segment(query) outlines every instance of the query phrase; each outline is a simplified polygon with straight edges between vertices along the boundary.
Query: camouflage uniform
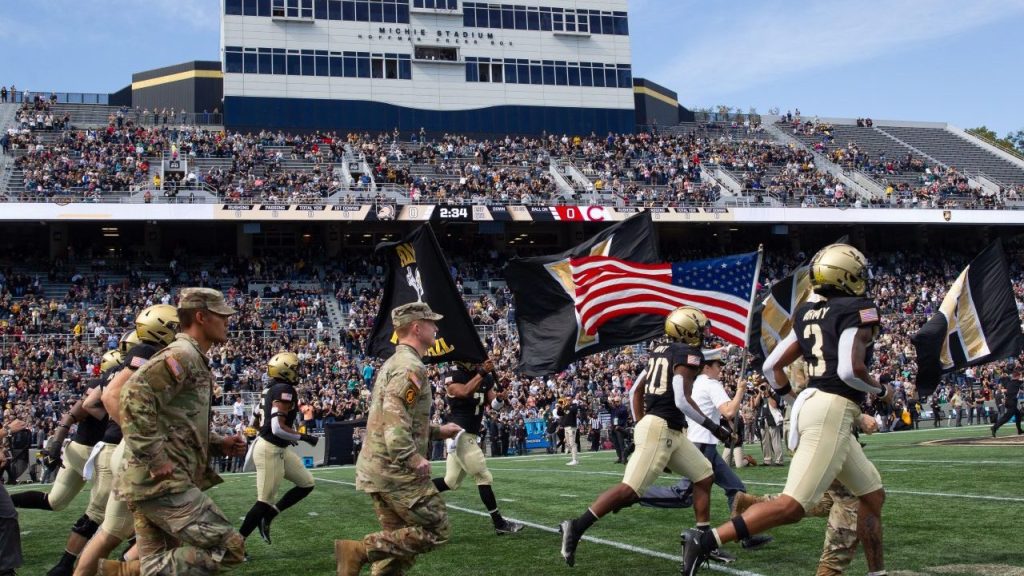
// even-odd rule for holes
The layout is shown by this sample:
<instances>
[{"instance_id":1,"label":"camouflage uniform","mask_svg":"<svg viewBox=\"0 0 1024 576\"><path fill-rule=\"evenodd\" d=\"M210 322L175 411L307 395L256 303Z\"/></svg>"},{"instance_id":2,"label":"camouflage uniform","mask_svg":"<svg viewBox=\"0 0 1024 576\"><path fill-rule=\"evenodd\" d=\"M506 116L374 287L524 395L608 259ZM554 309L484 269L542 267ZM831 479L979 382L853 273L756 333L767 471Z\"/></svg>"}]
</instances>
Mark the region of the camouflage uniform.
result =
<instances>
[{"instance_id":1,"label":"camouflage uniform","mask_svg":"<svg viewBox=\"0 0 1024 576\"><path fill-rule=\"evenodd\" d=\"M382 531L364 537L363 542L375 576L404 574L415 562L415 556L432 550L446 543L451 535L445 503L429 478L419 479L408 463L416 454L426 457L430 440L440 439L439 428L430 424L429 413L432 402L432 389L419 354L411 345L399 344L394 353L380 369L375 380L364 444L357 462L356 487L371 496ZM412 321L401 316L404 310L411 307L411 315L418 312L416 304L396 308L393 314L396 326ZM434 319L423 315L412 319Z\"/></svg>"},{"instance_id":2,"label":"camouflage uniform","mask_svg":"<svg viewBox=\"0 0 1024 576\"><path fill-rule=\"evenodd\" d=\"M833 481L821 500L805 513L805 517L828 517L827 530L816 576L833 576L843 574L845 569L851 564L859 542L857 531L858 498L849 492L846 487L837 481ZM782 494L773 494L764 496L756 496L755 500L759 502L775 500Z\"/></svg>"},{"instance_id":3,"label":"camouflage uniform","mask_svg":"<svg viewBox=\"0 0 1024 576\"><path fill-rule=\"evenodd\" d=\"M222 567L240 563L244 558L244 540L214 503L202 491L222 481L209 466L210 457L220 455L223 438L210 431L210 398L214 381L205 356L194 338L180 332L171 344L155 355L127 381L121 393L122 424L126 451L115 489L117 497L128 502L134 516L142 573L148 575L204 575L218 572ZM206 308L218 314L231 314L233 310L225 305L219 292L207 289L183 290L180 307ZM175 464L171 475L158 481L151 478L150 471L168 462ZM196 305L192 300L205 301L205 306Z\"/></svg>"}]
</instances>

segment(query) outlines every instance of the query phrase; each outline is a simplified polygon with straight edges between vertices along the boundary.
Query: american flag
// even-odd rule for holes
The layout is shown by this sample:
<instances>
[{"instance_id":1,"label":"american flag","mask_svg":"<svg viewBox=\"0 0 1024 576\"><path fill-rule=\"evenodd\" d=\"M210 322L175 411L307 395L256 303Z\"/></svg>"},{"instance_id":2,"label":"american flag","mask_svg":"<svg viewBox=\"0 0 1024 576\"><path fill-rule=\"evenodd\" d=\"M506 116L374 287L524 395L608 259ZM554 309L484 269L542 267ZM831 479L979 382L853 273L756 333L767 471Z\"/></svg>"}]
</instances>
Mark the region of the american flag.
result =
<instances>
[{"instance_id":1,"label":"american flag","mask_svg":"<svg viewBox=\"0 0 1024 576\"><path fill-rule=\"evenodd\" d=\"M575 286L575 306L583 331L590 336L596 334L604 323L619 316L637 314L656 314L664 316L679 306L690 305L702 310L712 323L712 332L732 344L746 347L746 333L751 310L750 302L759 266L759 252L679 263L643 264L610 257L592 256L571 259L572 276Z\"/></svg>"}]
</instances>

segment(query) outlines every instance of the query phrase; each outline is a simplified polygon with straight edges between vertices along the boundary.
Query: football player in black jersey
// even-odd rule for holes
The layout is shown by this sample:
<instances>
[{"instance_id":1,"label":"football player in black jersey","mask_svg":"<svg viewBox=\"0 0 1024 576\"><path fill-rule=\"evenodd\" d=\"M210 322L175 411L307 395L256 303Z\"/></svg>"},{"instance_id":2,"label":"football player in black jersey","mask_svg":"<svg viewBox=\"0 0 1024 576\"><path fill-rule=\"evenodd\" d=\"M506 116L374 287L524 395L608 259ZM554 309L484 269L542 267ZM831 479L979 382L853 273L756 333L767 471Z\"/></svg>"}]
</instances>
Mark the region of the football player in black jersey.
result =
<instances>
[{"instance_id":1,"label":"football player in black jersey","mask_svg":"<svg viewBox=\"0 0 1024 576\"><path fill-rule=\"evenodd\" d=\"M45 465L51 468L61 466L50 493L29 491L11 495L16 507L59 511L65 509L86 485L85 468L95 448L100 447L108 418L101 405L97 408L103 382L114 374L119 365L120 357L116 350L105 353L101 365L101 376L89 381L87 390L64 416L45 448ZM109 482L102 484L96 479L90 493L90 504L86 512L74 524L61 559L47 574L51 576L71 576L75 562L89 538L95 533L103 519L103 512L109 488ZM63 459L60 452L71 425L77 423L77 427L71 441L64 450Z\"/></svg>"},{"instance_id":2,"label":"football player in black jersey","mask_svg":"<svg viewBox=\"0 0 1024 576\"><path fill-rule=\"evenodd\" d=\"M109 445L109 457L108 468L111 486L115 485L120 472L120 466L124 456L125 446L120 426L120 409L119 394L124 383L155 354L173 341L180 325L176 307L166 304L158 304L145 308L136 318L135 329L124 334L118 347L123 352L123 363L112 377L104 383L101 399L109 418L103 441ZM91 576L97 572L99 560L105 558L120 544L134 535L134 520L126 502L120 500L111 492L106 501L102 525L85 547L74 572L75 576ZM132 557L135 553L129 549L125 556Z\"/></svg>"},{"instance_id":3,"label":"football player in black jersey","mask_svg":"<svg viewBox=\"0 0 1024 576\"><path fill-rule=\"evenodd\" d=\"M271 543L270 524L278 514L296 504L310 494L314 488L314 479L297 454L288 448L302 441L312 446L317 446L318 438L308 434L300 434L295 429L295 422L298 412L298 395L295 386L299 379L299 357L291 352L281 352L271 358L267 366L267 372L273 382L264 392L260 401L262 417L259 428L259 435L252 448L252 456L256 467L257 501L247 513L239 531L245 539L257 527L261 536L267 543ZM282 478L288 480L295 485L275 504L276 494Z\"/></svg>"},{"instance_id":4,"label":"football player in black jersey","mask_svg":"<svg viewBox=\"0 0 1024 576\"><path fill-rule=\"evenodd\" d=\"M450 421L462 427L463 431L449 441L445 477L432 479L439 492L458 489L467 474L472 476L477 485L481 500L491 517L497 535L516 533L524 528L522 524L504 519L498 509L497 501L491 486L493 479L487 467L484 454L479 444L479 433L484 410L497 401L502 402L495 387L493 361L489 359L479 366L457 362L445 376L446 398L450 411Z\"/></svg>"},{"instance_id":5,"label":"football player in black jersey","mask_svg":"<svg viewBox=\"0 0 1024 576\"><path fill-rule=\"evenodd\" d=\"M784 368L802 356L807 363L808 385L793 405L791 425L799 437L783 494L777 500L756 504L709 534L688 530L684 535L683 575L695 574L711 549L720 543L735 541L780 525L798 522L821 497L832 481L837 479L859 499L857 532L864 546L870 576L885 575L882 541L881 511L885 496L880 476L851 432L861 414L860 405L868 394L877 394L880 401L889 402L892 396L891 388L878 382L869 372L873 343L880 321L878 309L873 301L867 297L867 261L858 250L846 244L833 244L815 254L810 266L811 282L816 295L795 310L793 330L772 352L763 365L764 374L778 393L791 394L791 387Z\"/></svg>"},{"instance_id":6,"label":"football player in black jersey","mask_svg":"<svg viewBox=\"0 0 1024 576\"><path fill-rule=\"evenodd\" d=\"M693 504L697 527L710 531L710 491L714 478L711 464L682 432L686 416L698 422L729 446L736 442L735 436L702 413L691 397L692 384L704 364L701 348L710 323L702 312L690 306L684 306L671 312L665 320L665 332L671 342L654 347L647 366L633 386L638 391L633 397L634 414L640 417L635 429L636 452L629 458L622 482L601 494L582 515L575 519L563 521L560 526L562 537L561 554L569 566L574 566L576 548L585 531L599 519L605 515L636 503L666 467L679 475L685 476L693 481Z\"/></svg>"}]
</instances>

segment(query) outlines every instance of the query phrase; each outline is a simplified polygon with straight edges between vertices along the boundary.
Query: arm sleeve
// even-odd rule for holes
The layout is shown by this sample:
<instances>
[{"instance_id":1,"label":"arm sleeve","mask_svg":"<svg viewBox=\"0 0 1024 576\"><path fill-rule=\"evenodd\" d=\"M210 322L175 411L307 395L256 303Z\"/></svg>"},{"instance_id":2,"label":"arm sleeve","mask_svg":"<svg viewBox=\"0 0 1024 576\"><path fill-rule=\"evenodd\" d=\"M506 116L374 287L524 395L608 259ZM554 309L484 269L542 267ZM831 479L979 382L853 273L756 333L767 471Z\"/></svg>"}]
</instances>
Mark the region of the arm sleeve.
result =
<instances>
[{"instance_id":1,"label":"arm sleeve","mask_svg":"<svg viewBox=\"0 0 1024 576\"><path fill-rule=\"evenodd\" d=\"M165 437L159 432L159 416L165 404L181 391L181 382L176 379L164 361L160 360L148 364L134 373L125 384L120 394L122 425L125 441L132 454L152 470L169 462L164 449Z\"/></svg>"},{"instance_id":2,"label":"arm sleeve","mask_svg":"<svg viewBox=\"0 0 1024 576\"><path fill-rule=\"evenodd\" d=\"M271 416L271 428L274 435L280 438L288 441L297 442L301 439L301 435L293 432L286 431L282 428L280 420L280 414L275 410Z\"/></svg>"},{"instance_id":3,"label":"arm sleeve","mask_svg":"<svg viewBox=\"0 0 1024 576\"><path fill-rule=\"evenodd\" d=\"M706 423L711 421L704 414L697 410L687 401L685 393L683 375L677 374L673 377L672 384L673 388L675 405L686 417L710 430L714 428L709 427Z\"/></svg>"},{"instance_id":4,"label":"arm sleeve","mask_svg":"<svg viewBox=\"0 0 1024 576\"><path fill-rule=\"evenodd\" d=\"M838 363L837 372L840 379L852 388L859 391L872 394L881 394L885 389L884 387L880 389L873 386L857 377L853 369L852 360L853 349L859 327L852 326L845 329L840 336L838 349L837 353L838 357Z\"/></svg>"},{"instance_id":5,"label":"arm sleeve","mask_svg":"<svg viewBox=\"0 0 1024 576\"><path fill-rule=\"evenodd\" d=\"M792 329L789 334L780 342L779 342L765 361L762 368L763 375L773 388L777 390L785 386L778 383L773 370L780 360L785 351L797 340L796 331Z\"/></svg>"},{"instance_id":6,"label":"arm sleeve","mask_svg":"<svg viewBox=\"0 0 1024 576\"><path fill-rule=\"evenodd\" d=\"M636 395L641 387L641 383L645 381L647 371L645 369L639 374L629 392L629 407L630 415L635 422L637 419L633 408L634 406L634 400Z\"/></svg>"}]
</instances>

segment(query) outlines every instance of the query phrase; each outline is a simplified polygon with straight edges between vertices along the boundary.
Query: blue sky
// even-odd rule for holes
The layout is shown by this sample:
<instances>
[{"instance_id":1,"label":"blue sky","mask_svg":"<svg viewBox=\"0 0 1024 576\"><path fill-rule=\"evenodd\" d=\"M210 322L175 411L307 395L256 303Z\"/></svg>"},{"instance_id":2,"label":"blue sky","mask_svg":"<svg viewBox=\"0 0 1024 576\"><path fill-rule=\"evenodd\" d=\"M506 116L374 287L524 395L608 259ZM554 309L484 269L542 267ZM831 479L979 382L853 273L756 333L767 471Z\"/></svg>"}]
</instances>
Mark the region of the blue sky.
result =
<instances>
[{"instance_id":1,"label":"blue sky","mask_svg":"<svg viewBox=\"0 0 1024 576\"><path fill-rule=\"evenodd\" d=\"M677 91L681 103L694 108L723 104L766 112L769 108L799 109L806 115L944 121L966 128L984 124L1001 134L1024 127L1024 0L820 0L801 2L774 0L629 0L635 73ZM46 0L20 2L0 1L0 37L6 49L0 65L0 83L31 89L86 92L112 92L128 84L133 72L195 59L217 59L219 36L219 0Z\"/></svg>"}]
</instances>

